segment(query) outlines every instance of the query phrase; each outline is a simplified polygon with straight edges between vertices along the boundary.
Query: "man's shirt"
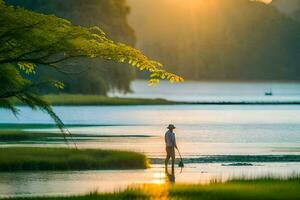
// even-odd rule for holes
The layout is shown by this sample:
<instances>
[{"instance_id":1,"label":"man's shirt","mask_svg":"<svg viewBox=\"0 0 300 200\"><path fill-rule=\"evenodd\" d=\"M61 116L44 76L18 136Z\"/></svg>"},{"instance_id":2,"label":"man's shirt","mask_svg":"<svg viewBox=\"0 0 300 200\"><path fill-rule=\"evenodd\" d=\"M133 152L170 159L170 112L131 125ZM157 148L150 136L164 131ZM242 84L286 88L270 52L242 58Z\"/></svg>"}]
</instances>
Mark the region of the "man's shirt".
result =
<instances>
[{"instance_id":1,"label":"man's shirt","mask_svg":"<svg viewBox=\"0 0 300 200\"><path fill-rule=\"evenodd\" d=\"M175 133L174 133L169 130L165 133L165 142L167 147L176 147L176 144Z\"/></svg>"}]
</instances>

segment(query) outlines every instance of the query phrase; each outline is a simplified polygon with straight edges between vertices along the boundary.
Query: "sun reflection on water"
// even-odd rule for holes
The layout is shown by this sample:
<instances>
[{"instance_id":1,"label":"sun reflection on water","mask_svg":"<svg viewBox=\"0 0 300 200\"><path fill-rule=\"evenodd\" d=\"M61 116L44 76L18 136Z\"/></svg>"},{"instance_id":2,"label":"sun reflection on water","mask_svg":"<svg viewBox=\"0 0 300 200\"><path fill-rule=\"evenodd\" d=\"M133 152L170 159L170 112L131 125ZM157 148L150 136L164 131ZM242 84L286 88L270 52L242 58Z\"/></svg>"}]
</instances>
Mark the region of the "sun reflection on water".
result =
<instances>
[{"instance_id":1,"label":"sun reflection on water","mask_svg":"<svg viewBox=\"0 0 300 200\"><path fill-rule=\"evenodd\" d=\"M166 174L162 172L156 172L153 174L153 178L151 182L152 184L161 185L166 184Z\"/></svg>"}]
</instances>

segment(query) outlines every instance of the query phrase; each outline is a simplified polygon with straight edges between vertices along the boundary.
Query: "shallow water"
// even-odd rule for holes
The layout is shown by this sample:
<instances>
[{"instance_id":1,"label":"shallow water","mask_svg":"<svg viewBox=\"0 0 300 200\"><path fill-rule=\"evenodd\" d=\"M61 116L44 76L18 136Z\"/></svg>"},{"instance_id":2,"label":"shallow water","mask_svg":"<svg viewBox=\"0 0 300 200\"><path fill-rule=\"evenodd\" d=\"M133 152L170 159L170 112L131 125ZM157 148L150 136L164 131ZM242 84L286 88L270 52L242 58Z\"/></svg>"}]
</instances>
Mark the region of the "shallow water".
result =
<instances>
[{"instance_id":1,"label":"shallow water","mask_svg":"<svg viewBox=\"0 0 300 200\"><path fill-rule=\"evenodd\" d=\"M77 142L80 148L102 148L132 150L145 153L150 157L161 161L165 154L163 137L166 124L171 122L176 124L177 141L187 166L182 173L177 169L176 182L206 183L213 179L225 180L232 177L255 177L273 175L284 177L295 173L300 174L300 105L272 106L230 106L186 105L184 106L121 106L117 107L103 106L67 107L54 107L55 110L67 124L73 124L70 128L72 133L103 135L128 135L132 137L118 137L98 138L92 141ZM40 172L0 173L0 196L25 196L82 194L93 191L106 192L121 189L133 184L154 183L164 183L166 179L161 165L154 165L152 169L146 170L116 171L55 172ZM17 121L8 111L0 110L0 122L9 124L13 127L18 127L18 124L48 124L52 122L45 114L38 112L33 112L27 108L21 107L21 115ZM63 143L39 143L27 141L22 143L12 144L2 143L0 147L11 146L67 146ZM254 166L224 166L224 164L243 162L248 155L256 161L246 162ZM46 126L40 128L37 126L26 131L57 131ZM295 155L298 162L292 161L281 155ZM232 159L231 155L242 155L237 159ZM254 155L262 155L258 160ZM279 162L275 162L277 158L281 158ZM219 155L216 160L215 155Z\"/></svg>"},{"instance_id":2,"label":"shallow water","mask_svg":"<svg viewBox=\"0 0 300 200\"><path fill-rule=\"evenodd\" d=\"M175 105L171 106L65 106L53 108L69 127L72 133L103 135L109 136L126 135L131 137L112 137L98 138L94 140L78 142L79 148L101 148L131 150L144 153L155 160L153 168L146 170L114 171L36 172L0 173L0 197L9 196L21 196L81 194L97 190L101 192L112 191L126 187L131 184L152 183L164 183L165 179L162 166L160 164L165 154L163 137L167 124L174 123L177 127L176 131L178 144L187 166L182 173L177 168L176 177L176 182L206 183L213 179L225 180L234 177L255 177L271 175L284 177L296 173L300 174L300 105ZM139 97L167 97L173 100L196 101L277 101L300 101L300 84L236 84L231 83L225 84L216 83L212 84L187 83L187 85L178 86L179 90L174 90L164 83L156 89L158 93L152 92L153 88L143 88L146 83L139 83L138 92L131 95ZM21 114L17 120L10 112L0 109L0 124L6 124L2 127L18 128L22 125L21 129L28 131L58 132L49 125L53 122L46 114L39 112L34 112L27 108L20 106ZM0 147L13 146L66 146L65 143L57 142L53 143L29 141L14 143L0 143ZM245 162L254 166L223 166L230 163ZM264 92L272 85L274 97L265 97ZM249 163L246 156L252 159ZM240 157L231 157L235 155L240 155ZM25 123L28 127L24 128ZM288 157L292 155L296 157Z\"/></svg>"},{"instance_id":3,"label":"shallow water","mask_svg":"<svg viewBox=\"0 0 300 200\"><path fill-rule=\"evenodd\" d=\"M184 157L197 157L203 155L267 155L300 154L300 105L273 106L237 105L234 106L218 105L211 106L207 105L184 105L182 106L124 106L112 107L108 106L56 107L54 109L66 124L78 125L69 129L74 133L105 135L120 135L137 136L131 137L100 138L94 141L84 142L77 144L83 148L106 148L132 150L145 153L151 157L160 157L164 156L164 137L165 128L168 123L175 123L177 127L176 131L178 143ZM7 123L48 124L52 122L46 114L38 112L34 112L27 108L21 107L21 114L17 120L9 111L0 110L0 122ZM57 131L53 129L34 129L37 131ZM142 135L151 137L139 137Z\"/></svg>"},{"instance_id":4,"label":"shallow water","mask_svg":"<svg viewBox=\"0 0 300 200\"><path fill-rule=\"evenodd\" d=\"M102 192L109 192L118 191L134 185L143 184L162 184L169 182L161 165L154 165L152 169L144 170L105 171L84 171L62 172L34 172L0 173L0 197L14 197L18 196L22 197L29 196L50 196L67 195L84 194L95 191ZM175 176L176 183L200 183L204 184L208 183L212 180L225 181L237 177L251 178L271 176L284 178L287 176L300 172L299 168L300 164L298 163L274 163L270 164L259 163L255 166L243 166L245 167L223 166L220 164L188 164L180 174L180 169L176 169Z\"/></svg>"}]
</instances>

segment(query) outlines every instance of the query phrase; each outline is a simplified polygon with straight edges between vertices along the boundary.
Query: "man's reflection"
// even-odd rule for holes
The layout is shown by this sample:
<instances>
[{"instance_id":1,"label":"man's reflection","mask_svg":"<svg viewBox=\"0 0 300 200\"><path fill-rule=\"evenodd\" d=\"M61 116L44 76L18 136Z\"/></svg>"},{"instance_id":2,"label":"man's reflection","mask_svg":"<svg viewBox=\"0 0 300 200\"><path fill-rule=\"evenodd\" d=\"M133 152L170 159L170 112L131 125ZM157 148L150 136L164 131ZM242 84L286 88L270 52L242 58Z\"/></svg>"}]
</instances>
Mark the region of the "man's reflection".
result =
<instances>
[{"instance_id":1,"label":"man's reflection","mask_svg":"<svg viewBox=\"0 0 300 200\"><path fill-rule=\"evenodd\" d=\"M175 174L173 169L172 172L173 173L168 173L170 172L166 169L166 177L168 182L171 183L175 183Z\"/></svg>"}]
</instances>

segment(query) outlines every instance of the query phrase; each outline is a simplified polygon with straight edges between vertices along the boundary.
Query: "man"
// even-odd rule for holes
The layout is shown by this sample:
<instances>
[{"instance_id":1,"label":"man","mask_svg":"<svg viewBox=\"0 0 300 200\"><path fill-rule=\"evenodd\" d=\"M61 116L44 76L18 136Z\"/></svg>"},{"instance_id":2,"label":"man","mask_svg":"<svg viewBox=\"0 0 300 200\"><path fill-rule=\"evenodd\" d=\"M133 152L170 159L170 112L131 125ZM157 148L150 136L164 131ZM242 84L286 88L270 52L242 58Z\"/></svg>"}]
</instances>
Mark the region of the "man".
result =
<instances>
[{"instance_id":1,"label":"man","mask_svg":"<svg viewBox=\"0 0 300 200\"><path fill-rule=\"evenodd\" d=\"M175 133L173 131L176 127L172 124L171 124L167 127L168 131L165 134L166 152L167 154L165 162L165 169L167 173L168 171L168 163L171 157L172 161L172 174L174 174L174 170L175 156L175 148L177 149L176 139L175 137Z\"/></svg>"}]
</instances>

